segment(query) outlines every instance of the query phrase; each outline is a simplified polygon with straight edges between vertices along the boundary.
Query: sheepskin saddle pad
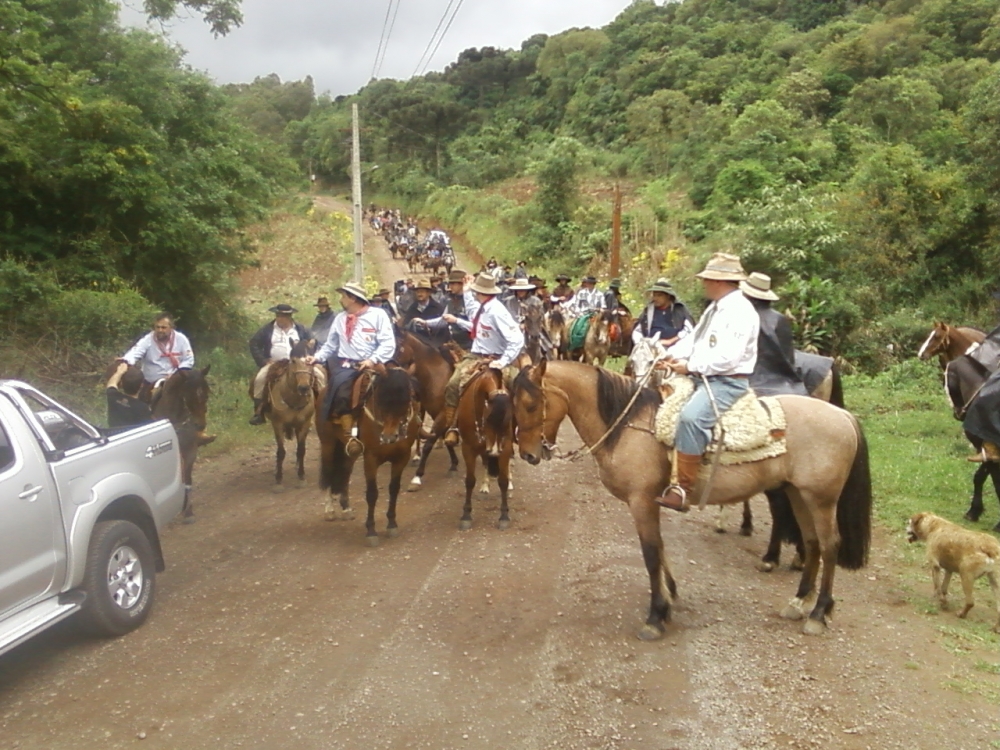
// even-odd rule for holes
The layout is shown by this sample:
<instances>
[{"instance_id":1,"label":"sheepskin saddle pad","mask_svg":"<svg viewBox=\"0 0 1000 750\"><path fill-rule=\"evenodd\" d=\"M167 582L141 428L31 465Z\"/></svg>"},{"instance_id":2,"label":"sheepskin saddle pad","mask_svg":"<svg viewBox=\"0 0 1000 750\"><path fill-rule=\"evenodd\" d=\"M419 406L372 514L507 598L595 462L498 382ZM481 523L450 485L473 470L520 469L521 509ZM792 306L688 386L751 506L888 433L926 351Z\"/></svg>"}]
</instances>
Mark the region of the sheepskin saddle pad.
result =
<instances>
[{"instance_id":1,"label":"sheepskin saddle pad","mask_svg":"<svg viewBox=\"0 0 1000 750\"><path fill-rule=\"evenodd\" d=\"M724 444L719 463L727 465L749 463L779 456L787 451L785 436L786 426L785 414L777 398L769 397L760 398L751 390L721 415L721 425L724 430ZM663 400L655 418L655 431L658 440L668 446L674 447L680 411L694 392L695 387L694 380L689 377L675 376L664 383L661 389ZM719 425L714 428L714 436L706 454L706 462L711 460L711 455L718 450Z\"/></svg>"}]
</instances>

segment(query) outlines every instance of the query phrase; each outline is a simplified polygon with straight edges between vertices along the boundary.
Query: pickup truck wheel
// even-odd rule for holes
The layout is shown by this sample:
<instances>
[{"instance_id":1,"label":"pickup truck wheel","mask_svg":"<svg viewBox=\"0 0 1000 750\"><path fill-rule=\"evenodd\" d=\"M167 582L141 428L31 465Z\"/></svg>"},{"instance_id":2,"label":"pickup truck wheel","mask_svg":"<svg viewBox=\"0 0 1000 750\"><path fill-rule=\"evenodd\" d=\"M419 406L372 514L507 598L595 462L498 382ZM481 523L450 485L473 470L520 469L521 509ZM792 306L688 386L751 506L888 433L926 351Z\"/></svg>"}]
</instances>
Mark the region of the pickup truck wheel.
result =
<instances>
[{"instance_id":1,"label":"pickup truck wheel","mask_svg":"<svg viewBox=\"0 0 1000 750\"><path fill-rule=\"evenodd\" d=\"M155 588L155 567L154 556L150 543L143 531L133 523L121 519L97 523L90 542L83 588L87 594L80 615L85 628L98 635L120 636L140 626L148 616L152 607Z\"/></svg>"}]
</instances>

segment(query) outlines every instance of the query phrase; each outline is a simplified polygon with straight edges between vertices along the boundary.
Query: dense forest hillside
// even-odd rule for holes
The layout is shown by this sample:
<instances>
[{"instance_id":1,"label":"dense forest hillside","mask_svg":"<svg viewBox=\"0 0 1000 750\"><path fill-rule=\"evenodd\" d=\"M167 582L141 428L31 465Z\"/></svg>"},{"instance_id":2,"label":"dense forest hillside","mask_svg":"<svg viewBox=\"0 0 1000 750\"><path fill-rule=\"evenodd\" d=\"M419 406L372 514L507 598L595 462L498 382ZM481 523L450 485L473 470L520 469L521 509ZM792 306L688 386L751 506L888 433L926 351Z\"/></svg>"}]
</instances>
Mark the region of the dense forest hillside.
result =
<instances>
[{"instance_id":1,"label":"dense forest hillside","mask_svg":"<svg viewBox=\"0 0 1000 750\"><path fill-rule=\"evenodd\" d=\"M286 112L281 140L300 164L334 183L343 183L349 162L349 104L357 100L362 111L366 189L399 197L413 210L456 218L472 235L479 220L503 237L505 257L525 256L546 268L598 268L607 255L608 201L595 201L586 187L619 179L635 199L627 203L627 223L652 218L662 230L659 244L625 228L634 257L646 253L645 273L672 272L673 258L702 255L721 246L735 246L751 266L780 279L806 344L864 359L874 366L885 357L863 342L908 346L934 316L989 325L993 318L991 293L1000 281L997 190L1000 179L1000 0L897 0L862 2L803 0L693 0L661 4L637 0L606 27L530 37L518 50L468 49L443 71L407 81L374 80L351 98L319 98L304 118L279 107L281 81L263 79L237 93L237 105L271 137ZM272 116L249 111L248 96L275 110Z\"/></svg>"}]
</instances>

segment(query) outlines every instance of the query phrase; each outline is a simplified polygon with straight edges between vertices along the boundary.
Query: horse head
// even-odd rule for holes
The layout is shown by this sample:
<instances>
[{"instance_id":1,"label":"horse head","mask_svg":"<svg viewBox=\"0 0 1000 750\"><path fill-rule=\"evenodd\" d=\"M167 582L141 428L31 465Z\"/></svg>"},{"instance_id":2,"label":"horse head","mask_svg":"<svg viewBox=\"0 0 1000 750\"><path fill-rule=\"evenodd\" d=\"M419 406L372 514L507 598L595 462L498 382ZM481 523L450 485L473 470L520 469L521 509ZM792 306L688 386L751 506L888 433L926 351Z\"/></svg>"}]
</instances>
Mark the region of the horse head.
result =
<instances>
[{"instance_id":1,"label":"horse head","mask_svg":"<svg viewBox=\"0 0 1000 750\"><path fill-rule=\"evenodd\" d=\"M551 459L555 445L555 436L561 417L553 423L547 423L548 409L547 397L543 380L547 369L547 361L543 359L538 365L523 367L513 382L513 409L516 423L520 458L535 466L543 459L547 460Z\"/></svg>"},{"instance_id":2,"label":"horse head","mask_svg":"<svg viewBox=\"0 0 1000 750\"><path fill-rule=\"evenodd\" d=\"M590 321L590 332L599 346L609 346L611 342L611 326L615 320L614 312L606 311L600 311L592 315Z\"/></svg>"},{"instance_id":3,"label":"horse head","mask_svg":"<svg viewBox=\"0 0 1000 750\"><path fill-rule=\"evenodd\" d=\"M315 372L312 365L305 363L305 357L309 355L307 342L298 342L293 347L290 353L287 374L294 384L296 392L301 396L308 396L313 392L315 381Z\"/></svg>"},{"instance_id":4,"label":"horse head","mask_svg":"<svg viewBox=\"0 0 1000 750\"><path fill-rule=\"evenodd\" d=\"M207 405L210 393L209 385L206 377L210 370L210 365L202 369L180 369L167 378L153 413L154 418L168 418L176 428L188 423L194 426L199 432L204 430L207 424Z\"/></svg>"},{"instance_id":5,"label":"horse head","mask_svg":"<svg viewBox=\"0 0 1000 750\"><path fill-rule=\"evenodd\" d=\"M375 378L370 401L365 407L366 414L378 428L379 440L382 445L391 444L405 438L410 423L415 416L414 397L414 384L407 370L397 367L388 367L384 373Z\"/></svg>"},{"instance_id":6,"label":"horse head","mask_svg":"<svg viewBox=\"0 0 1000 750\"><path fill-rule=\"evenodd\" d=\"M513 421L513 411L510 394L503 383L503 374L494 368L487 368L477 380L477 395L485 399L482 423L482 439L485 444L487 456L499 456L505 447L505 441L512 439Z\"/></svg>"},{"instance_id":7,"label":"horse head","mask_svg":"<svg viewBox=\"0 0 1000 750\"><path fill-rule=\"evenodd\" d=\"M920 360L927 360L936 355L946 350L950 343L950 327L945 323L938 321L934 325L930 333L917 353Z\"/></svg>"}]
</instances>

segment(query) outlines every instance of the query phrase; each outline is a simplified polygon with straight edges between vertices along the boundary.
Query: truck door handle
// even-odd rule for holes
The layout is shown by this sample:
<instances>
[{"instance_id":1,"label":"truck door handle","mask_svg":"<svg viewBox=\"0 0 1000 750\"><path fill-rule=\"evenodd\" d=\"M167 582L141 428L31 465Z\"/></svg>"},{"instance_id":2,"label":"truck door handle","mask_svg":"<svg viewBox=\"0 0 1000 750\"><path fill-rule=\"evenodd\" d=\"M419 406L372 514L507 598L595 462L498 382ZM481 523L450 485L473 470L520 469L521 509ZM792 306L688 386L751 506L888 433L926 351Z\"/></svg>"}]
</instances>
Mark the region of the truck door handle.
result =
<instances>
[{"instance_id":1,"label":"truck door handle","mask_svg":"<svg viewBox=\"0 0 1000 750\"><path fill-rule=\"evenodd\" d=\"M43 490L43 486L34 486L26 485L24 491L18 494L19 499L26 500L32 502L36 499L38 494Z\"/></svg>"}]
</instances>

